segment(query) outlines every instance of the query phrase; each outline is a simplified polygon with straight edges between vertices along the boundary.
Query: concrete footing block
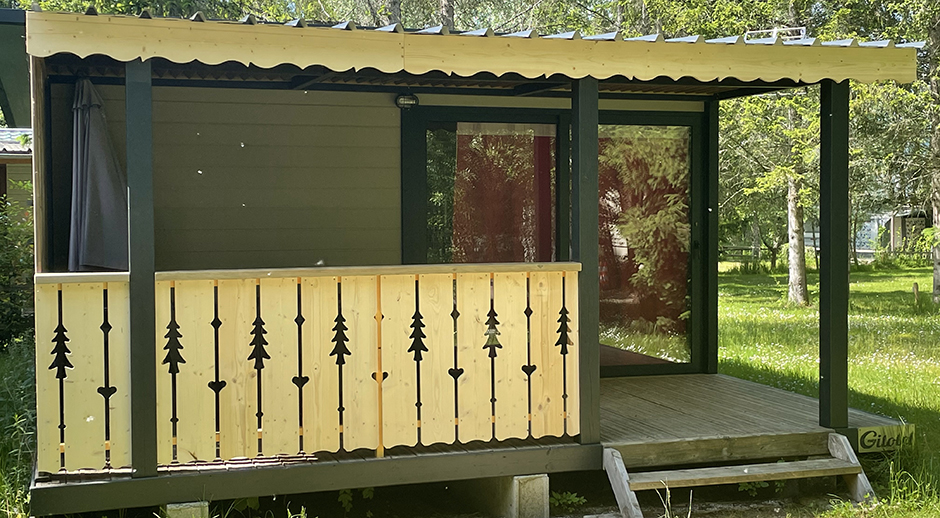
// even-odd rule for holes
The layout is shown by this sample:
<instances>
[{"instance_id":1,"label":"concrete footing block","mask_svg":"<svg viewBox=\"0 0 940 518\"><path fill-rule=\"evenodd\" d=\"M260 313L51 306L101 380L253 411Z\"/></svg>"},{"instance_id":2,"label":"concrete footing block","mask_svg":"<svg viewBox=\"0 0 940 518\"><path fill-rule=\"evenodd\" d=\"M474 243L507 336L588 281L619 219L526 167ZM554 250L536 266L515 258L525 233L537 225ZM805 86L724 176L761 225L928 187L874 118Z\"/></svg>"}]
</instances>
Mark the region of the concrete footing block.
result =
<instances>
[{"instance_id":1,"label":"concrete footing block","mask_svg":"<svg viewBox=\"0 0 940 518\"><path fill-rule=\"evenodd\" d=\"M167 504L165 507L165 514L166 518L209 518L209 511L208 502L190 502L186 503Z\"/></svg>"},{"instance_id":2,"label":"concrete footing block","mask_svg":"<svg viewBox=\"0 0 940 518\"><path fill-rule=\"evenodd\" d=\"M549 480L546 474L500 477L470 480L454 483L452 487L460 498L478 510L494 518L549 518Z\"/></svg>"}]
</instances>

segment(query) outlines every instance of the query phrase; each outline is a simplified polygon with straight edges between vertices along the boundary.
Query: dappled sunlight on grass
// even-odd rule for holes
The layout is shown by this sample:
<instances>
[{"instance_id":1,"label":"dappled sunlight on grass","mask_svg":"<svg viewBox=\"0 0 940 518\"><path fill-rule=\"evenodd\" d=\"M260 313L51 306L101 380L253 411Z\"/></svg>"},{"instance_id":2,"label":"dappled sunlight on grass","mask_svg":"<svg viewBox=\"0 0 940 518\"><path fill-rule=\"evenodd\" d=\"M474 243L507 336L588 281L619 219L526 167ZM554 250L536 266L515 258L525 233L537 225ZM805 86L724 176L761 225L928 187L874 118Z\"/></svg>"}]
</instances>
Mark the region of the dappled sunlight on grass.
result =
<instances>
[{"instance_id":1,"label":"dappled sunlight on grass","mask_svg":"<svg viewBox=\"0 0 940 518\"><path fill-rule=\"evenodd\" d=\"M898 455L869 457L862 460L884 502L874 507L857 509L837 507L826 515L834 517L877 517L940 516L940 496L936 485L940 482L940 365L940 309L930 301L931 269L922 268L901 270L852 272L849 324L849 403L852 407L913 423L917 426L918 442L913 450ZM818 396L818 306L796 306L786 303L786 275L743 275L723 273L720 277L719 316L720 372L814 397ZM911 286L915 281L927 291L916 304ZM812 299L818 304L818 276L810 275Z\"/></svg>"}]
</instances>

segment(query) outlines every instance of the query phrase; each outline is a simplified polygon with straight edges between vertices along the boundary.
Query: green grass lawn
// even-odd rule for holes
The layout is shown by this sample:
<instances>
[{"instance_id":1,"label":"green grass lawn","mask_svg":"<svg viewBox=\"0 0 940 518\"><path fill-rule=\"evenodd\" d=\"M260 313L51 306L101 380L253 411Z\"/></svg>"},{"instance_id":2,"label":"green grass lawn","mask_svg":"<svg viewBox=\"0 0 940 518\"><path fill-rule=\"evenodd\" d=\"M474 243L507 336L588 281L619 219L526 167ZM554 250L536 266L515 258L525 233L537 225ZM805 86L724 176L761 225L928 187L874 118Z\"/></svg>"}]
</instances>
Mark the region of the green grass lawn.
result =
<instances>
[{"instance_id":1,"label":"green grass lawn","mask_svg":"<svg viewBox=\"0 0 940 518\"><path fill-rule=\"evenodd\" d=\"M940 516L940 451L940 343L940 311L928 300L932 274L930 268L853 272L851 277L849 367L849 402L852 407L904 420L917 425L917 444L913 450L892 456L868 456L863 462L883 502L871 509L838 508L828 513L834 516L884 516L889 517ZM721 372L815 397L818 393L818 306L798 307L786 303L787 275L748 275L721 273L719 292L719 344ZM914 281L929 293L915 305L912 289ZM818 276L811 274L809 280L812 299L818 303Z\"/></svg>"}]
</instances>

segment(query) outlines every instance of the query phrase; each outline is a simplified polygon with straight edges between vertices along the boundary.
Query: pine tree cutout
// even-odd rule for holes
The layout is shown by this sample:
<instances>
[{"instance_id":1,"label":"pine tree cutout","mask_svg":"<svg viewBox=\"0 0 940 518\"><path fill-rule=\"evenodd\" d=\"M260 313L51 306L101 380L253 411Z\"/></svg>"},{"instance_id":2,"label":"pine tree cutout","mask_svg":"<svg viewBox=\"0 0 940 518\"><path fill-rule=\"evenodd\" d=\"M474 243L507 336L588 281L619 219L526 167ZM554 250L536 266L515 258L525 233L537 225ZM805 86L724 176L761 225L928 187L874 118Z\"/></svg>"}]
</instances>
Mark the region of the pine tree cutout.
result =
<instances>
[{"instance_id":1,"label":"pine tree cutout","mask_svg":"<svg viewBox=\"0 0 940 518\"><path fill-rule=\"evenodd\" d=\"M496 319L497 315L491 304L491 308L488 314L488 318L486 322L487 329L483 335L487 336L487 340L483 347L485 349L489 349L488 357L492 358L497 358L497 353L496 349L501 349L502 347L497 337L500 333L497 328L500 322Z\"/></svg>"},{"instance_id":2,"label":"pine tree cutout","mask_svg":"<svg viewBox=\"0 0 940 518\"><path fill-rule=\"evenodd\" d=\"M168 331L164 337L167 339L167 343L163 349L167 351L166 355L162 362L163 366L169 364L168 371L171 375L175 375L179 373L179 364L185 364L186 362L181 353L183 346L179 340L183 336L179 331L180 326L176 323L174 314L167 326Z\"/></svg>"},{"instance_id":3,"label":"pine tree cutout","mask_svg":"<svg viewBox=\"0 0 940 518\"><path fill-rule=\"evenodd\" d=\"M353 354L346 346L346 344L349 340L345 333L348 329L345 324L346 319L340 314L333 320L336 324L332 329L335 333L331 341L335 343L334 349L330 352L330 356L337 356L336 361L336 365L345 365L345 356Z\"/></svg>"},{"instance_id":4,"label":"pine tree cutout","mask_svg":"<svg viewBox=\"0 0 940 518\"><path fill-rule=\"evenodd\" d=\"M426 336L422 329L427 326L422 321L423 318L417 308L413 316L413 323L409 326L414 329L409 337L413 340L411 345L407 352L414 353L414 361L419 362L423 359L422 352L429 352L423 341Z\"/></svg>"},{"instance_id":5,"label":"pine tree cutout","mask_svg":"<svg viewBox=\"0 0 940 518\"><path fill-rule=\"evenodd\" d=\"M48 370L56 369L56 378L62 380L67 378L66 368L70 369L74 367L69 361L68 356L71 352L66 345L69 340L66 334L67 330L60 321L54 331L55 335L52 341L55 345L51 353L55 356L53 361Z\"/></svg>"},{"instance_id":6,"label":"pine tree cutout","mask_svg":"<svg viewBox=\"0 0 940 518\"><path fill-rule=\"evenodd\" d=\"M568 355L568 345L572 345L573 343L570 339L569 334L571 330L568 324L571 320L568 316L568 311L564 305L563 305L559 313L561 317L556 321L560 323L557 331L559 337L555 344L556 346L560 346L562 355Z\"/></svg>"},{"instance_id":7,"label":"pine tree cutout","mask_svg":"<svg viewBox=\"0 0 940 518\"><path fill-rule=\"evenodd\" d=\"M250 334L254 336L250 343L252 347L252 351L247 360L254 360L254 364L253 368L259 371L264 368L264 359L271 359L264 346L269 345L264 336L267 332L264 328L265 323L262 319L259 312L252 324L253 328Z\"/></svg>"}]
</instances>

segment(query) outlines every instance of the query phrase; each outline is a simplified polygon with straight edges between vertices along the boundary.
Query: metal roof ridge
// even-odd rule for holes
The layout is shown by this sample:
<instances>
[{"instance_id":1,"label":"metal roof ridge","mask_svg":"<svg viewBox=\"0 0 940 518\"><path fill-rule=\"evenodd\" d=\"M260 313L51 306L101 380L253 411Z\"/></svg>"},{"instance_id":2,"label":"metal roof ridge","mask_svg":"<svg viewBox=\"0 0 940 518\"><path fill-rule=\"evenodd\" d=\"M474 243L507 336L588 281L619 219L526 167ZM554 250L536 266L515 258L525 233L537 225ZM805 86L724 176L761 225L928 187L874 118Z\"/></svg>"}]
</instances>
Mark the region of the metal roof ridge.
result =
<instances>
[{"instance_id":1,"label":"metal roof ridge","mask_svg":"<svg viewBox=\"0 0 940 518\"><path fill-rule=\"evenodd\" d=\"M646 35L624 38L624 41L639 41L655 43L656 42L663 42L664 40L662 34L657 33Z\"/></svg>"}]
</instances>

